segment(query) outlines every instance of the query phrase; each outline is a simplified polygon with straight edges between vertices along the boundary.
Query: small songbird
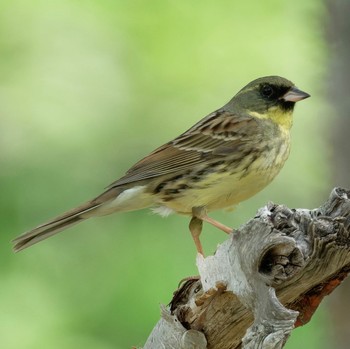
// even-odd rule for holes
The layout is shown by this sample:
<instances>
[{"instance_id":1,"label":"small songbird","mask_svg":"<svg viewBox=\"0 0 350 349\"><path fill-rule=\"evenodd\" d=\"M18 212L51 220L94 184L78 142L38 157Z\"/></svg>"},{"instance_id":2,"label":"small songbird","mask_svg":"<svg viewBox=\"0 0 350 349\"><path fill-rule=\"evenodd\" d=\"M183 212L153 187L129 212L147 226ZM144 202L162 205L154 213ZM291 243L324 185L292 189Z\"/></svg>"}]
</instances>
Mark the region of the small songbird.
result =
<instances>
[{"instance_id":1,"label":"small songbird","mask_svg":"<svg viewBox=\"0 0 350 349\"><path fill-rule=\"evenodd\" d=\"M129 211L150 208L164 217L174 212L192 217L189 227L198 252L204 254L199 238L203 221L207 222L229 234L232 229L209 217L207 213L214 210L232 207L254 195L270 183L279 172L287 159L290 151L290 131L292 124L292 115L295 103L311 96L297 88L290 81L278 76L269 76L254 80L242 89L224 106L205 117L187 131L171 141L158 148L130 168L125 175L107 187L101 195L25 233L14 240L14 250L19 251L51 236L79 222L92 217L107 215L116 212Z\"/></svg>"}]
</instances>

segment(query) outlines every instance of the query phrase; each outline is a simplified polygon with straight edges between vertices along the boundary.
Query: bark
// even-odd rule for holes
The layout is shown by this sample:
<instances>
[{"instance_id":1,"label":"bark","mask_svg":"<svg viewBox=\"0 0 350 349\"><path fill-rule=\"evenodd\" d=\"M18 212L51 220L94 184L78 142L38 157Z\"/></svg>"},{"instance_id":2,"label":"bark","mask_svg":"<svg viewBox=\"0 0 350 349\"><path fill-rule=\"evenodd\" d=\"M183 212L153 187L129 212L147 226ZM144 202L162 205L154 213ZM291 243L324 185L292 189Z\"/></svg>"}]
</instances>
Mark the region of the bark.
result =
<instances>
[{"instance_id":1,"label":"bark","mask_svg":"<svg viewBox=\"0 0 350 349\"><path fill-rule=\"evenodd\" d=\"M273 349L282 348L293 328L308 323L324 296L333 291L347 275L350 269L350 191L338 188L332 191L329 200L315 210L299 209L290 209L284 206L271 203L259 210L255 217L230 235L229 239L219 246L214 256L205 257L197 255L197 265L201 277L187 279L175 293L169 309L162 307L162 316L145 344L144 349L173 348L180 349L231 349L236 348Z\"/></svg>"}]
</instances>

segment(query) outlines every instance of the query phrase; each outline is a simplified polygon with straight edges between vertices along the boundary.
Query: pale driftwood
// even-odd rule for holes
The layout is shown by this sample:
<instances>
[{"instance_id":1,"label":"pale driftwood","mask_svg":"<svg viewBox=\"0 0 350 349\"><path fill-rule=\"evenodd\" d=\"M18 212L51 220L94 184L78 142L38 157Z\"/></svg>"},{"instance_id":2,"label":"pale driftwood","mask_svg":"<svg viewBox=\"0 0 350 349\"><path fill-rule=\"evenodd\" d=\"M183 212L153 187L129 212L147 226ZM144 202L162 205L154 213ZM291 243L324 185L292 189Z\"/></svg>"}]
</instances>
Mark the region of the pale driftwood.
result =
<instances>
[{"instance_id":1,"label":"pale driftwood","mask_svg":"<svg viewBox=\"0 0 350 349\"><path fill-rule=\"evenodd\" d=\"M229 239L219 246L214 256L205 257L197 256L197 264L201 279L190 278L176 291L169 310L162 308L162 316L145 344L144 349L233 349L237 348L262 349L278 349L283 347L292 329L309 321L313 313L324 296L330 293L346 276L350 269L350 192L336 187L332 192L328 201L319 208L313 210L299 209L293 210L281 205L269 204L260 210L254 218L230 235Z\"/></svg>"}]
</instances>

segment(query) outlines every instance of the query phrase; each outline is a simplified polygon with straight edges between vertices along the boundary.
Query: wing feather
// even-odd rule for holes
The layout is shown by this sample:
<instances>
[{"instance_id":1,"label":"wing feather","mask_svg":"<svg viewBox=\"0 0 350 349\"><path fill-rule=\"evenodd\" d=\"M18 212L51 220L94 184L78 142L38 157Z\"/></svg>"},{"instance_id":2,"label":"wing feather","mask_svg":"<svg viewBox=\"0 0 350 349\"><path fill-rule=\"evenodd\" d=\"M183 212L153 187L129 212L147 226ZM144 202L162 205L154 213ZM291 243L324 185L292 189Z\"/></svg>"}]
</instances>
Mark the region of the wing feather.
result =
<instances>
[{"instance_id":1,"label":"wing feather","mask_svg":"<svg viewBox=\"0 0 350 349\"><path fill-rule=\"evenodd\" d=\"M215 157L226 156L233 152L239 151L241 145L252 139L252 132L250 132L253 118L245 116L239 116L222 110L218 110L203 119L187 131L172 141L158 148L130 168L125 175L118 180L112 183L108 188L115 187L176 172L192 169L196 166L202 166L208 159L208 157Z\"/></svg>"}]
</instances>

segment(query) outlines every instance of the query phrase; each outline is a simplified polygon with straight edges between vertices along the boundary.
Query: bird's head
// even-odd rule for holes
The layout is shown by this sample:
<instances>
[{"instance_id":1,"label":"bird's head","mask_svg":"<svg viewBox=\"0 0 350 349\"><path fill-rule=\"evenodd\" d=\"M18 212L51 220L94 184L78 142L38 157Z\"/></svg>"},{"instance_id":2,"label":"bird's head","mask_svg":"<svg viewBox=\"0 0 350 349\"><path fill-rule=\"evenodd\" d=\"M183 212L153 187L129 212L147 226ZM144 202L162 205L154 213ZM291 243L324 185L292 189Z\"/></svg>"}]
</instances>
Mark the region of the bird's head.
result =
<instances>
[{"instance_id":1,"label":"bird's head","mask_svg":"<svg viewBox=\"0 0 350 349\"><path fill-rule=\"evenodd\" d=\"M311 96L309 94L300 90L290 81L284 78L277 76L270 76L257 79L251 82L239 91L226 106L229 109L235 112L244 112L254 117L262 119L270 119L283 127L289 128L292 124L292 113L296 102L297 102Z\"/></svg>"}]
</instances>

